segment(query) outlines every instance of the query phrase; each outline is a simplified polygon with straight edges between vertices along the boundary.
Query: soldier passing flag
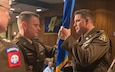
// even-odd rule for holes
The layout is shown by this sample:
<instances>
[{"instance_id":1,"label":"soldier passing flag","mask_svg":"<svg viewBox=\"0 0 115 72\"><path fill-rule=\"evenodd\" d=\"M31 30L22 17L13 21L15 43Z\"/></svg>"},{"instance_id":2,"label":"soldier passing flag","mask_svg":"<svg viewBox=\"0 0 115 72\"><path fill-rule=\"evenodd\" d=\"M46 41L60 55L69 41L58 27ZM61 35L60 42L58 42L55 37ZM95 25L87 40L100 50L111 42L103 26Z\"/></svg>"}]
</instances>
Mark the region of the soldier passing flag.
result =
<instances>
[{"instance_id":1,"label":"soldier passing flag","mask_svg":"<svg viewBox=\"0 0 115 72\"><path fill-rule=\"evenodd\" d=\"M66 28L69 28L70 27L70 23L72 16L73 11L75 2L75 0L65 0L64 4L63 15L62 25ZM61 72L61 69L62 71L65 64L68 60L68 52L61 48L61 45L63 41L64 40L58 39L58 45L57 54L56 59L57 57L56 62L56 72Z\"/></svg>"}]
</instances>

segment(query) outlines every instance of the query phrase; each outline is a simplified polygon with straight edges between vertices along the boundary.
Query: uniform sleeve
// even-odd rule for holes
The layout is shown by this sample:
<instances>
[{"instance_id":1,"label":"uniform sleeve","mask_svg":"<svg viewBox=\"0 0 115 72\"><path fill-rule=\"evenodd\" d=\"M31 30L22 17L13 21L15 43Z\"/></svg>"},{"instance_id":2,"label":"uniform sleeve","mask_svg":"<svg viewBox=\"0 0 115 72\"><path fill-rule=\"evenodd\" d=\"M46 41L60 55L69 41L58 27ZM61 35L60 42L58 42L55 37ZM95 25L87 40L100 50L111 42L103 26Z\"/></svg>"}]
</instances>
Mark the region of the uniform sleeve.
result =
<instances>
[{"instance_id":1,"label":"uniform sleeve","mask_svg":"<svg viewBox=\"0 0 115 72\"><path fill-rule=\"evenodd\" d=\"M88 45L84 44L86 45L82 44L84 45L78 45L80 44L76 42L73 46L71 43L72 43L71 40L72 42L71 38L65 41L68 41L62 45L64 47L61 47L66 49L66 50L70 49L69 52L71 49L72 52L71 53L75 56L73 57L77 60L75 61L78 61L79 64L85 67L86 66L91 64L97 60L100 60L98 59L103 58L101 57L108 53L110 46L110 42L108 36L104 33L103 33L99 36L94 38L91 42L92 43L86 44ZM70 44L67 44L68 43Z\"/></svg>"},{"instance_id":2,"label":"uniform sleeve","mask_svg":"<svg viewBox=\"0 0 115 72\"><path fill-rule=\"evenodd\" d=\"M70 36L64 41L63 42L61 46L63 48L69 52L71 55L72 53L72 49L71 48L73 44L74 44L76 40L71 36Z\"/></svg>"},{"instance_id":3,"label":"uniform sleeve","mask_svg":"<svg viewBox=\"0 0 115 72\"><path fill-rule=\"evenodd\" d=\"M56 50L56 46L55 45L52 47L51 47L47 45L46 45L38 39L35 39L33 40L39 43L39 48L41 48L41 51L45 52L45 56L49 58L54 57L55 52Z\"/></svg>"},{"instance_id":4,"label":"uniform sleeve","mask_svg":"<svg viewBox=\"0 0 115 72\"><path fill-rule=\"evenodd\" d=\"M0 52L0 57L1 61L0 62L0 66L1 72L26 72L25 65L22 53L21 52L17 46L11 43L7 42L4 42L1 44L0 45L2 45L0 48L2 48L2 50Z\"/></svg>"},{"instance_id":5,"label":"uniform sleeve","mask_svg":"<svg viewBox=\"0 0 115 72\"><path fill-rule=\"evenodd\" d=\"M45 46L45 53L46 57L50 57L48 58L54 57L56 49L56 47L55 46L51 47L49 46Z\"/></svg>"}]
</instances>

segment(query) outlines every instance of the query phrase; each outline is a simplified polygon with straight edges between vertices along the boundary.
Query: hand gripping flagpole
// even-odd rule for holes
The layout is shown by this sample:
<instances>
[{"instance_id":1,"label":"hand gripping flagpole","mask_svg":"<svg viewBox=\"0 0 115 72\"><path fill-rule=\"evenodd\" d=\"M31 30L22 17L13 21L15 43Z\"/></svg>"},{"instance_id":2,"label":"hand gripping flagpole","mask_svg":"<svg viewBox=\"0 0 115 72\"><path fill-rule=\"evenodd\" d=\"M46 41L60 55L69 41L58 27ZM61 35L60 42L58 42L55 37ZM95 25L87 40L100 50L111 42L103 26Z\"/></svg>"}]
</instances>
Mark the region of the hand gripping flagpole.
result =
<instances>
[{"instance_id":1,"label":"hand gripping flagpole","mask_svg":"<svg viewBox=\"0 0 115 72\"><path fill-rule=\"evenodd\" d=\"M75 0L65 0L64 4L63 15L62 26L66 27L64 28L69 28L70 27L70 23L72 18L73 9L74 9ZM63 66L64 66L68 59L68 52L61 48L61 43L62 45L63 41L64 40L58 39L58 46L56 58L56 72L61 72L62 69L63 71Z\"/></svg>"}]
</instances>

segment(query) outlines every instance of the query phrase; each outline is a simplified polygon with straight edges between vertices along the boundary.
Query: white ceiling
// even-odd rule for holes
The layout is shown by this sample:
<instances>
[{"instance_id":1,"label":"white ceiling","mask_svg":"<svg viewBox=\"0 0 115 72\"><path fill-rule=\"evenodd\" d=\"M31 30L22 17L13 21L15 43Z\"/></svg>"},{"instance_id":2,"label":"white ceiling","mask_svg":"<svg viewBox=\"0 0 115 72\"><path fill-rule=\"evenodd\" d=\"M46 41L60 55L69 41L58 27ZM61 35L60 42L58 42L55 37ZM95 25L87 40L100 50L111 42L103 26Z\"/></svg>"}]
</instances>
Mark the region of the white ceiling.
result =
<instances>
[{"instance_id":1,"label":"white ceiling","mask_svg":"<svg viewBox=\"0 0 115 72\"><path fill-rule=\"evenodd\" d=\"M47 8L49 5L51 5L51 4L63 3L63 0L22 0L22 1L21 0L12 0L13 2L12 2L12 8L15 8L16 12L18 12L18 11L20 12L24 10L29 10L29 11L37 11L35 10L36 8L41 8L43 11L49 10ZM34 2L37 2L38 1L38 4L37 3L35 5ZM26 2L26 3L23 3L23 2ZM30 5L29 3L31 3ZM43 6L42 3L43 3ZM20 1L21 1L21 2ZM33 3L32 2L33 2ZM40 3L39 3L40 2ZM46 4L45 3L46 3ZM40 5L39 5L40 4ZM44 4L45 4L45 5ZM46 5L46 6L45 5ZM48 5L48 6L47 6Z\"/></svg>"},{"instance_id":2,"label":"white ceiling","mask_svg":"<svg viewBox=\"0 0 115 72\"><path fill-rule=\"evenodd\" d=\"M10 7L14 8L14 11L11 15L11 19L14 20L15 20L17 15L19 15L20 12L25 11L31 11L36 12L36 9L40 8L41 9L43 10L41 11L45 11L49 10L50 5L59 3L63 3L63 0L12 0L13 2L12 1L12 6ZM38 3L37 4L37 2L38 2Z\"/></svg>"},{"instance_id":3,"label":"white ceiling","mask_svg":"<svg viewBox=\"0 0 115 72\"><path fill-rule=\"evenodd\" d=\"M20 3L15 5L14 5L11 7L15 9L15 12L27 11L31 11L36 12L36 9L40 8L44 11L48 10L48 9L41 7L29 5L27 4Z\"/></svg>"}]
</instances>

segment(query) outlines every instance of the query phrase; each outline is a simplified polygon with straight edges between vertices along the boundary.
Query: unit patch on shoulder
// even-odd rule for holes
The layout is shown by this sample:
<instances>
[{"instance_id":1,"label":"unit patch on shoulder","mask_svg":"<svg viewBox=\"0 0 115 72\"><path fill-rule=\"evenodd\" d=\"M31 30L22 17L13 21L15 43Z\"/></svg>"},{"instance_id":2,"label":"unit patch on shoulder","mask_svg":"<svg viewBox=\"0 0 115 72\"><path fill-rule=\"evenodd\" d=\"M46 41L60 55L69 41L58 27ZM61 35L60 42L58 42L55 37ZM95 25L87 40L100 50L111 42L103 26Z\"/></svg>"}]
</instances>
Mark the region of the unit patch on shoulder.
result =
<instances>
[{"instance_id":1,"label":"unit patch on shoulder","mask_svg":"<svg viewBox=\"0 0 115 72\"><path fill-rule=\"evenodd\" d=\"M107 42L107 35L106 37L105 33L103 33L98 37L99 39L100 40L101 40L105 42Z\"/></svg>"},{"instance_id":2,"label":"unit patch on shoulder","mask_svg":"<svg viewBox=\"0 0 115 72\"><path fill-rule=\"evenodd\" d=\"M16 46L12 46L6 49L6 50L8 58L8 63L9 67L12 67L10 68L15 67L16 67L21 65L20 56L19 50Z\"/></svg>"}]
</instances>

